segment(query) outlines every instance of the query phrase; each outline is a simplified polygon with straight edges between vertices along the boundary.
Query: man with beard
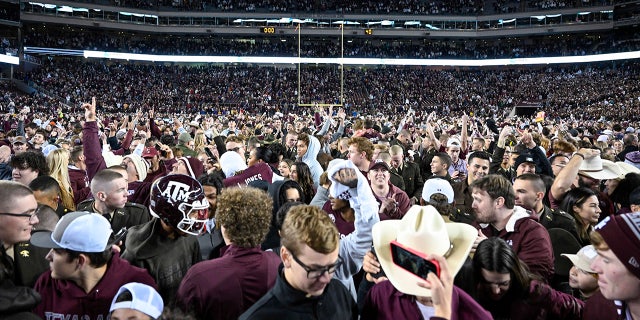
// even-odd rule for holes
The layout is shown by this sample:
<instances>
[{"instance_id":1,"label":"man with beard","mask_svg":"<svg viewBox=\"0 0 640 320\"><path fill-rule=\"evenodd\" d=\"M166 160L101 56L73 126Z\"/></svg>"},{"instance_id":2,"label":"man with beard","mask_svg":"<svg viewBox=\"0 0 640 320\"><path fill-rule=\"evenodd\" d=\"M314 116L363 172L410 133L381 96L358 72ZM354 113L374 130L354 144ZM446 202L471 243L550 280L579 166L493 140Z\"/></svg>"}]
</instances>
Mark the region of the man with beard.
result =
<instances>
[{"instance_id":1,"label":"man with beard","mask_svg":"<svg viewBox=\"0 0 640 320\"><path fill-rule=\"evenodd\" d=\"M488 237L498 237L506 241L518 256L529 268L531 272L550 282L554 273L554 259L551 241L547 230L541 225L532 219L529 214L524 208L515 206L515 194L511 183L503 176L494 174L475 180L470 187L472 191L473 201L472 207L476 216L476 220L480 228L472 253L480 242Z\"/></svg>"}]
</instances>

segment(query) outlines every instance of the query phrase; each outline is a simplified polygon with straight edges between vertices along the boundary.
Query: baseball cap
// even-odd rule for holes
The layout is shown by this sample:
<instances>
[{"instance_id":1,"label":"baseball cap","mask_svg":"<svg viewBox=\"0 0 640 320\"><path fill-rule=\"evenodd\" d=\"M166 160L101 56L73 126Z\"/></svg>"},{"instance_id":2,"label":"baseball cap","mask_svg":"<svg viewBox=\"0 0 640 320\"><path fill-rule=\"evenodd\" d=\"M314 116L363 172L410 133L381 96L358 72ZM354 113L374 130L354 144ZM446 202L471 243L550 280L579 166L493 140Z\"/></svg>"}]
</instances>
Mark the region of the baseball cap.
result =
<instances>
[{"instance_id":1,"label":"baseball cap","mask_svg":"<svg viewBox=\"0 0 640 320\"><path fill-rule=\"evenodd\" d=\"M432 178L427 180L424 184L421 197L428 203L432 195L438 193L445 195L447 197L448 203L452 203L454 199L454 192L452 187L450 183L444 179L436 178Z\"/></svg>"},{"instance_id":2,"label":"baseball cap","mask_svg":"<svg viewBox=\"0 0 640 320\"><path fill-rule=\"evenodd\" d=\"M531 163L535 165L536 163L534 159L531 154L520 154L516 159L514 163L514 168L516 169L523 163Z\"/></svg>"},{"instance_id":3,"label":"baseball cap","mask_svg":"<svg viewBox=\"0 0 640 320\"><path fill-rule=\"evenodd\" d=\"M57 223L53 231L42 231L34 233L31 238L31 244L39 247L48 248L59 248L71 250L79 252L96 253L105 251L109 246L108 242L112 232L111 226L108 220L99 214L82 211L76 211L64 215Z\"/></svg>"},{"instance_id":4,"label":"baseball cap","mask_svg":"<svg viewBox=\"0 0 640 320\"><path fill-rule=\"evenodd\" d=\"M119 309L131 309L139 311L147 315L153 319L157 319L161 316L164 306L163 300L159 293L152 287L148 285L140 283L133 282L121 286L112 301L110 308L110 312ZM129 301L123 301L115 302L123 292L129 292L133 298Z\"/></svg>"},{"instance_id":5,"label":"baseball cap","mask_svg":"<svg viewBox=\"0 0 640 320\"><path fill-rule=\"evenodd\" d=\"M590 273L596 273L590 266L597 256L597 252L593 245L589 245L582 248L575 254L560 254L569 259L573 264L575 266L580 269Z\"/></svg>"},{"instance_id":6,"label":"baseball cap","mask_svg":"<svg viewBox=\"0 0 640 320\"><path fill-rule=\"evenodd\" d=\"M629 152L625 155L625 159L624 162L632 165L640 169L640 151L631 151L633 152Z\"/></svg>"},{"instance_id":7,"label":"baseball cap","mask_svg":"<svg viewBox=\"0 0 640 320\"><path fill-rule=\"evenodd\" d=\"M141 156L143 157L141 158L151 158L159 154L158 150L154 147L147 147L145 148L144 148Z\"/></svg>"},{"instance_id":8,"label":"baseball cap","mask_svg":"<svg viewBox=\"0 0 640 320\"><path fill-rule=\"evenodd\" d=\"M447 141L446 147L448 148L451 147L461 147L461 143L459 139L455 138L449 138Z\"/></svg>"},{"instance_id":9,"label":"baseball cap","mask_svg":"<svg viewBox=\"0 0 640 320\"><path fill-rule=\"evenodd\" d=\"M16 136L13 141L13 144L18 144L18 143L22 144L26 144L27 143L27 139L23 136Z\"/></svg>"},{"instance_id":10,"label":"baseball cap","mask_svg":"<svg viewBox=\"0 0 640 320\"><path fill-rule=\"evenodd\" d=\"M371 162L369 169L370 170L372 170L379 167L384 167L388 172L390 169L390 168L388 164L384 161L380 159L378 159L376 160Z\"/></svg>"},{"instance_id":11,"label":"baseball cap","mask_svg":"<svg viewBox=\"0 0 640 320\"><path fill-rule=\"evenodd\" d=\"M121 129L116 132L116 138L119 139L124 139L125 136L127 132L127 130L123 129Z\"/></svg>"}]
</instances>

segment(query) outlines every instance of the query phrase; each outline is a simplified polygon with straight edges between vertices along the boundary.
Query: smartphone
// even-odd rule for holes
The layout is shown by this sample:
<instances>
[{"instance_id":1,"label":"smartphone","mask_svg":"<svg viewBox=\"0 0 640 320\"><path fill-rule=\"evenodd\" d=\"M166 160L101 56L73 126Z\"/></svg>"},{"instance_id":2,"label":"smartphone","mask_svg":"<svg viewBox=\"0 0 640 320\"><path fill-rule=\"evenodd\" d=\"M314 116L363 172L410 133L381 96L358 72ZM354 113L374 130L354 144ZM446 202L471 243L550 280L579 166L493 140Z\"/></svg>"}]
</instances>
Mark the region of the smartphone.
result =
<instances>
[{"instance_id":1,"label":"smartphone","mask_svg":"<svg viewBox=\"0 0 640 320\"><path fill-rule=\"evenodd\" d=\"M126 235L128 231L129 230L125 227L121 228L118 233L114 235L114 240L112 243L117 245L123 240Z\"/></svg>"},{"instance_id":2,"label":"smartphone","mask_svg":"<svg viewBox=\"0 0 640 320\"><path fill-rule=\"evenodd\" d=\"M383 269L381 267L379 273L371 274L371 277L377 279L381 277L386 277L386 274L385 274ZM373 245L371 248L371 251L376 258L376 259L378 258L376 253L375 250L375 249Z\"/></svg>"},{"instance_id":3,"label":"smartphone","mask_svg":"<svg viewBox=\"0 0 640 320\"><path fill-rule=\"evenodd\" d=\"M216 158L212 152L209 147L205 147L204 150L207 155L210 159L215 160Z\"/></svg>"},{"instance_id":4,"label":"smartphone","mask_svg":"<svg viewBox=\"0 0 640 320\"><path fill-rule=\"evenodd\" d=\"M394 240L390 244L393 263L405 270L413 274L421 279L426 279L428 274L432 272L436 274L436 276L440 277L440 266L436 260L426 260L426 254L407 247Z\"/></svg>"}]
</instances>

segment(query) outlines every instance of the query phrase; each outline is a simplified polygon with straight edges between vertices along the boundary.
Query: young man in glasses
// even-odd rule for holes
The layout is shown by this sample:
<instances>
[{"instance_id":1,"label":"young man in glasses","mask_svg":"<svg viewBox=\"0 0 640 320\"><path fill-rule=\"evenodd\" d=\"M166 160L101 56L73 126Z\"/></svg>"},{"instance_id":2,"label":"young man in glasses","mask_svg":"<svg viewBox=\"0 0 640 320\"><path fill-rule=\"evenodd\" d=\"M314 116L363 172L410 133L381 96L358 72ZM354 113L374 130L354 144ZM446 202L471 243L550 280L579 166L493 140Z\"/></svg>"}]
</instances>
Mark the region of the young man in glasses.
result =
<instances>
[{"instance_id":1,"label":"young man in glasses","mask_svg":"<svg viewBox=\"0 0 640 320\"><path fill-rule=\"evenodd\" d=\"M343 262L339 257L339 235L335 226L326 213L316 207L310 206L296 206L290 210L285 219L281 231L282 246L280 252L282 263L275 286L264 296L242 315L239 319L285 319L292 318L291 314L295 314L299 317L304 317L320 319L358 319L357 307L353 298L345 287L338 280L333 279L333 275Z\"/></svg>"},{"instance_id":2,"label":"young man in glasses","mask_svg":"<svg viewBox=\"0 0 640 320\"><path fill-rule=\"evenodd\" d=\"M40 274L48 270L48 263L44 258L48 251L37 247L31 246L29 242L33 228L39 221L37 214L38 205L32 191L26 186L17 182L5 181L0 181L0 227L0 257L4 260L1 264L7 264L14 272L9 275L15 285L32 287L35 283Z\"/></svg>"}]
</instances>

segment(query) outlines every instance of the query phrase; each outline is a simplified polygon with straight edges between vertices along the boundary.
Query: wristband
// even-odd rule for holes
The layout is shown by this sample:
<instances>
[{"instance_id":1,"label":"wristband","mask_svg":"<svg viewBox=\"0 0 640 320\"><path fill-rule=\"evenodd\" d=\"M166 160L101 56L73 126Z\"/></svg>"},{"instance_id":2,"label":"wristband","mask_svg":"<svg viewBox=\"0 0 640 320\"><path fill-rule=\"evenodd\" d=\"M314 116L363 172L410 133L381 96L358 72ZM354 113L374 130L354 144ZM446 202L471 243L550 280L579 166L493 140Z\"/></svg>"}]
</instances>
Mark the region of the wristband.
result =
<instances>
[{"instance_id":1,"label":"wristband","mask_svg":"<svg viewBox=\"0 0 640 320\"><path fill-rule=\"evenodd\" d=\"M578 152L574 153L574 156L578 156L582 157L583 161L585 158L584 154L580 153L576 153Z\"/></svg>"}]
</instances>

